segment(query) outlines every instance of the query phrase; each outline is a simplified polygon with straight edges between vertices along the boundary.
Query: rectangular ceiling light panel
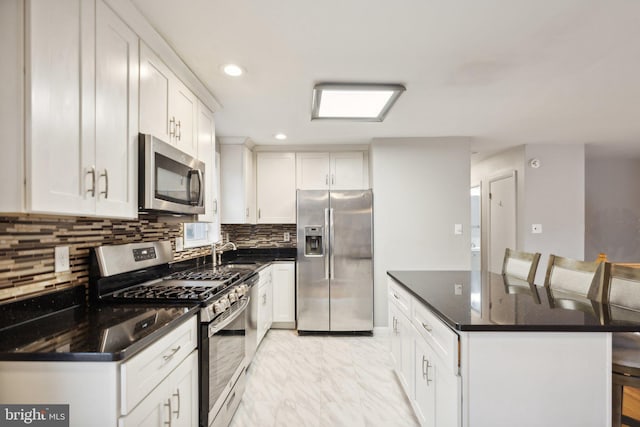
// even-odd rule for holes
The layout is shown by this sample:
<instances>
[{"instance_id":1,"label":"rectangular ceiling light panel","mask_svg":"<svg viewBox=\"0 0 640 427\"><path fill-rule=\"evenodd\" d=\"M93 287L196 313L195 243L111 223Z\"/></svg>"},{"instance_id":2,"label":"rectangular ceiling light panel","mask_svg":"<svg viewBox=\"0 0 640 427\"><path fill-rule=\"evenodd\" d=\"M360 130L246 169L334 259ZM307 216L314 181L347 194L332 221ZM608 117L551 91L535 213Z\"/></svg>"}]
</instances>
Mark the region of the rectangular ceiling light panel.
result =
<instances>
[{"instance_id":1,"label":"rectangular ceiling light panel","mask_svg":"<svg viewBox=\"0 0 640 427\"><path fill-rule=\"evenodd\" d=\"M326 83L315 85L313 95L312 120L323 119L360 121L382 121L396 100L405 89L403 85L375 84L330 84Z\"/></svg>"}]
</instances>

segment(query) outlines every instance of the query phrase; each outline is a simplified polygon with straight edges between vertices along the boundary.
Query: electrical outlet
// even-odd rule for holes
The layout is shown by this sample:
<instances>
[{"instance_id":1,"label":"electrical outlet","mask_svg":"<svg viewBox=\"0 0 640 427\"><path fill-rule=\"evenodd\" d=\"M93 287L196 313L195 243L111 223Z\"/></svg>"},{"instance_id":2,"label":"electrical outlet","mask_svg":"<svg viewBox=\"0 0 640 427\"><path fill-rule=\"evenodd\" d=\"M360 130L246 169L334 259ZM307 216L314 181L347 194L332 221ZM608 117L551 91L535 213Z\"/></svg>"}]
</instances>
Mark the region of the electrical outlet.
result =
<instances>
[{"instance_id":1,"label":"electrical outlet","mask_svg":"<svg viewBox=\"0 0 640 427\"><path fill-rule=\"evenodd\" d=\"M290 233L288 232L284 232L283 239L284 242L289 242L290 240Z\"/></svg>"},{"instance_id":2,"label":"electrical outlet","mask_svg":"<svg viewBox=\"0 0 640 427\"><path fill-rule=\"evenodd\" d=\"M463 285L461 284L456 284L458 283L454 284L454 294L457 295L462 295L463 291Z\"/></svg>"},{"instance_id":3,"label":"electrical outlet","mask_svg":"<svg viewBox=\"0 0 640 427\"><path fill-rule=\"evenodd\" d=\"M55 273L64 272L70 270L69 255L69 246L57 246L54 251L55 259Z\"/></svg>"},{"instance_id":4,"label":"electrical outlet","mask_svg":"<svg viewBox=\"0 0 640 427\"><path fill-rule=\"evenodd\" d=\"M540 224L532 224L531 229L531 233L534 234L541 234L542 232L542 225Z\"/></svg>"},{"instance_id":5,"label":"electrical outlet","mask_svg":"<svg viewBox=\"0 0 640 427\"><path fill-rule=\"evenodd\" d=\"M457 235L462 235L463 231L462 231L463 229L462 224L454 224L454 234Z\"/></svg>"},{"instance_id":6,"label":"electrical outlet","mask_svg":"<svg viewBox=\"0 0 640 427\"><path fill-rule=\"evenodd\" d=\"M176 237L175 240L175 246L176 252L180 252L184 250L184 245L183 238L181 237Z\"/></svg>"}]
</instances>

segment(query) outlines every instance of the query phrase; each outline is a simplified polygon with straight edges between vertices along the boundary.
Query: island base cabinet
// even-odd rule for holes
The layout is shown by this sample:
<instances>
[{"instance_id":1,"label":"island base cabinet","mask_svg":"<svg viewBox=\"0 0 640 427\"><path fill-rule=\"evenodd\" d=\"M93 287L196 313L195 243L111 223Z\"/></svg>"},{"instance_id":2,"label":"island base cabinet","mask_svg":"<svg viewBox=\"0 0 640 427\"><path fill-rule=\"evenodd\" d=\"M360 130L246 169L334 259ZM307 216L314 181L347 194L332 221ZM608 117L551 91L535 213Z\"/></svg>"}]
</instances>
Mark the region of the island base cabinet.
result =
<instances>
[{"instance_id":1,"label":"island base cabinet","mask_svg":"<svg viewBox=\"0 0 640 427\"><path fill-rule=\"evenodd\" d=\"M448 371L443 361L426 342L420 339L415 340L415 397L412 401L416 415L422 426L435 427L433 426L443 427L456 426L460 425L460 407L459 403L460 387L460 377Z\"/></svg>"},{"instance_id":2,"label":"island base cabinet","mask_svg":"<svg viewBox=\"0 0 640 427\"><path fill-rule=\"evenodd\" d=\"M565 332L469 332L461 334L461 372L464 384L462 397L464 426L508 426L517 425L521 427L564 426L598 427L611 425L611 333Z\"/></svg>"},{"instance_id":3,"label":"island base cabinet","mask_svg":"<svg viewBox=\"0 0 640 427\"><path fill-rule=\"evenodd\" d=\"M414 333L415 329L411 326L408 319L394 303L389 304L390 322L392 326L390 342L392 361L399 380L408 396L413 400L414 374L414 364L413 360L414 354Z\"/></svg>"}]
</instances>

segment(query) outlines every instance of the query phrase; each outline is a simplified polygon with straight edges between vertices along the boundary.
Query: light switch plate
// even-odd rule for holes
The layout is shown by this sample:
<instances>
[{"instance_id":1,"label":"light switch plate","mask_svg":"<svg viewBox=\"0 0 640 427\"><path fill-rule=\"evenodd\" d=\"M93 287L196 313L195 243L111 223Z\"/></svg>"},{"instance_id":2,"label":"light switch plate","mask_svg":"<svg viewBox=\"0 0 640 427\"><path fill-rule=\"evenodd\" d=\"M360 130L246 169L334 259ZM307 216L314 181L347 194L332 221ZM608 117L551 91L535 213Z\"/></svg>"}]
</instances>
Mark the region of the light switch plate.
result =
<instances>
[{"instance_id":1,"label":"light switch plate","mask_svg":"<svg viewBox=\"0 0 640 427\"><path fill-rule=\"evenodd\" d=\"M64 272L70 270L69 255L69 246L57 246L54 251L55 261L55 273Z\"/></svg>"},{"instance_id":2,"label":"light switch plate","mask_svg":"<svg viewBox=\"0 0 640 427\"><path fill-rule=\"evenodd\" d=\"M180 252L184 250L184 242L182 237L179 237L175 238L175 244L176 252Z\"/></svg>"},{"instance_id":3,"label":"light switch plate","mask_svg":"<svg viewBox=\"0 0 640 427\"><path fill-rule=\"evenodd\" d=\"M290 240L290 233L288 232L284 232L283 235L283 241L285 242L289 242Z\"/></svg>"},{"instance_id":4,"label":"light switch plate","mask_svg":"<svg viewBox=\"0 0 640 427\"><path fill-rule=\"evenodd\" d=\"M454 224L454 234L457 235L462 235L463 231L463 229L462 224Z\"/></svg>"},{"instance_id":5,"label":"light switch plate","mask_svg":"<svg viewBox=\"0 0 640 427\"><path fill-rule=\"evenodd\" d=\"M532 224L531 229L531 233L534 234L541 234L542 232L542 225L540 224Z\"/></svg>"}]
</instances>

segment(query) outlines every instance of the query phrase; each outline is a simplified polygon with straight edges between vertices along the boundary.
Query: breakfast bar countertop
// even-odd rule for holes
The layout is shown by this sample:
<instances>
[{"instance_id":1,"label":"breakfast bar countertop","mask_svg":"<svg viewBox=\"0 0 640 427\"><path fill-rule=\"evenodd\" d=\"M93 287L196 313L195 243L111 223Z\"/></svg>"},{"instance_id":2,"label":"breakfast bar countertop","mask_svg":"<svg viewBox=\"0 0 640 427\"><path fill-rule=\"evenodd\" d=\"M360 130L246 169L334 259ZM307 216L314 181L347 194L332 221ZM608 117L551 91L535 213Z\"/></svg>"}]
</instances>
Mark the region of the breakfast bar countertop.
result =
<instances>
[{"instance_id":1,"label":"breakfast bar countertop","mask_svg":"<svg viewBox=\"0 0 640 427\"><path fill-rule=\"evenodd\" d=\"M388 271L388 275L401 285L450 327L458 331L498 331L593 332L631 332L640 331L640 312L633 311L595 301L576 295L551 290L542 286L530 285L524 281L511 278L504 279L502 275L493 273L481 273L477 271L434 271Z\"/></svg>"}]
</instances>

